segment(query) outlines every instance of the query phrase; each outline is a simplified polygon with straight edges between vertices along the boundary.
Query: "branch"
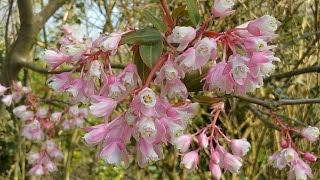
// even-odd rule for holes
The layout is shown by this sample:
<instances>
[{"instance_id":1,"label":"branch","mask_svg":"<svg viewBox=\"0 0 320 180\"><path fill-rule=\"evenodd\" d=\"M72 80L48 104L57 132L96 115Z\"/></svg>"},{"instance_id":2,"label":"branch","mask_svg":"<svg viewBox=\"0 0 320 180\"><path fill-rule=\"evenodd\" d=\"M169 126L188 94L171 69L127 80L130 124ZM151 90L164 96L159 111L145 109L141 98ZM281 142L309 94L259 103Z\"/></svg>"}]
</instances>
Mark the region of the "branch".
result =
<instances>
[{"instance_id":1,"label":"branch","mask_svg":"<svg viewBox=\"0 0 320 180\"><path fill-rule=\"evenodd\" d=\"M280 132L281 128L277 126L273 123L268 120L258 109L251 105L250 105L248 106L247 106L256 117L257 115L258 119L259 119L267 126L273 129L279 130Z\"/></svg>"},{"instance_id":2,"label":"branch","mask_svg":"<svg viewBox=\"0 0 320 180\"><path fill-rule=\"evenodd\" d=\"M43 25L60 7L68 1L69 0L50 0L46 6L42 9L42 11L37 14L37 17L40 18L40 19Z\"/></svg>"},{"instance_id":3,"label":"branch","mask_svg":"<svg viewBox=\"0 0 320 180\"><path fill-rule=\"evenodd\" d=\"M287 72L276 74L270 76L264 79L265 84L266 83L269 82L274 79L279 80L284 78L288 78L293 76L307 73L311 73L315 72L320 73L320 64L319 64L309 67L298 69Z\"/></svg>"},{"instance_id":4,"label":"branch","mask_svg":"<svg viewBox=\"0 0 320 180\"><path fill-rule=\"evenodd\" d=\"M249 97L251 96L245 96L235 95L231 97L235 97L241 100L255 104L257 104L269 109L272 109L277 108L281 106L288 105L292 105L309 104L320 103L320 98L302 99L281 99L277 101L262 100L257 98Z\"/></svg>"},{"instance_id":5,"label":"branch","mask_svg":"<svg viewBox=\"0 0 320 180\"><path fill-rule=\"evenodd\" d=\"M72 70L72 68L58 70L52 71L49 70L41 67L39 67L33 63L29 63L25 61L18 61L17 64L18 65L21 67L31 70L35 72L41 73L44 74L57 74L65 72L68 72ZM122 69L126 66L122 64L111 64L112 68L118 69Z\"/></svg>"}]
</instances>

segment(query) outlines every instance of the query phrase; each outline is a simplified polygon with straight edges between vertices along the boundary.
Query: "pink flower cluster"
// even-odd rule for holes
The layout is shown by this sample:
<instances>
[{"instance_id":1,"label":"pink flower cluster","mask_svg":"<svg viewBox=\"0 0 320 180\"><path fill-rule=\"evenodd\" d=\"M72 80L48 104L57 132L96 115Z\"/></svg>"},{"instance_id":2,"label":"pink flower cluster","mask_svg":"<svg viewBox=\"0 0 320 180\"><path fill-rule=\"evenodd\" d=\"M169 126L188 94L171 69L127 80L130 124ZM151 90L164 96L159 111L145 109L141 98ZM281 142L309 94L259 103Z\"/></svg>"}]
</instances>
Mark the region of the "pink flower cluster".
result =
<instances>
[{"instance_id":1,"label":"pink flower cluster","mask_svg":"<svg viewBox=\"0 0 320 180\"><path fill-rule=\"evenodd\" d=\"M157 97L151 88L144 88L135 96L130 104L129 109L123 114L115 118L110 122L90 127L84 129L89 132L83 137L88 145L99 145L101 149L100 156L107 163L119 166L122 160L127 166L129 162L129 153L127 150L126 146L130 145L130 139L133 137L136 141L136 151L139 165L143 167L150 163L154 162L163 158L162 145L169 143L176 145L177 139L183 137L187 125L196 113L197 105L189 102L179 106L171 106L165 99Z\"/></svg>"},{"instance_id":2,"label":"pink flower cluster","mask_svg":"<svg viewBox=\"0 0 320 180\"><path fill-rule=\"evenodd\" d=\"M29 170L28 174L32 176L42 176L46 174L48 172L54 172L58 170L58 169L54 162L55 160L59 160L63 159L64 155L63 154L58 148L54 141L50 140L48 140L43 143L40 152L30 152L28 156L28 163L33 167Z\"/></svg>"},{"instance_id":3,"label":"pink flower cluster","mask_svg":"<svg viewBox=\"0 0 320 180\"><path fill-rule=\"evenodd\" d=\"M29 94L31 90L27 87L24 87L21 82L12 82L14 83L10 86L12 87L8 87L2 86L0 83L0 97L3 96L1 100L2 103L7 106L11 106L14 103L18 103L24 95ZM10 89L10 93L8 93L9 91Z\"/></svg>"},{"instance_id":4,"label":"pink flower cluster","mask_svg":"<svg viewBox=\"0 0 320 180\"><path fill-rule=\"evenodd\" d=\"M88 116L88 109L86 108L80 108L76 105L72 106L71 106L65 114L67 114L63 117L66 119L62 122L62 129L66 130L70 130L75 128L76 127L83 127L83 125L85 121L84 119Z\"/></svg>"}]
</instances>

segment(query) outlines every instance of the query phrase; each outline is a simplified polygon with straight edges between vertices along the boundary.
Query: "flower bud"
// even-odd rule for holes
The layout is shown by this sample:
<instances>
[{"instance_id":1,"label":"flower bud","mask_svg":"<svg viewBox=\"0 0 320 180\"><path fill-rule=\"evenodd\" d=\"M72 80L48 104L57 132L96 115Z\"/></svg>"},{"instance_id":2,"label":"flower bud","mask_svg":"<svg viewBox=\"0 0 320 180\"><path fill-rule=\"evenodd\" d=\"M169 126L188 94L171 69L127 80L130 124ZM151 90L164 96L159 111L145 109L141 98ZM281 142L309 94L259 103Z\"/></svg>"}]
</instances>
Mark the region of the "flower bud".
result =
<instances>
[{"instance_id":1,"label":"flower bud","mask_svg":"<svg viewBox=\"0 0 320 180\"><path fill-rule=\"evenodd\" d=\"M221 171L221 167L220 169L219 165L212 163L210 163L210 168L211 174L214 179L219 180L221 177L222 172Z\"/></svg>"},{"instance_id":2,"label":"flower bud","mask_svg":"<svg viewBox=\"0 0 320 180\"><path fill-rule=\"evenodd\" d=\"M289 147L289 145L287 141L283 138L281 140L281 147L284 149Z\"/></svg>"},{"instance_id":3,"label":"flower bud","mask_svg":"<svg viewBox=\"0 0 320 180\"><path fill-rule=\"evenodd\" d=\"M180 150L180 152L185 153L187 151L188 151L189 148L192 141L192 137L193 139L192 135L188 134L180 136L177 138L176 139L174 143L176 147L176 148Z\"/></svg>"},{"instance_id":4,"label":"flower bud","mask_svg":"<svg viewBox=\"0 0 320 180\"><path fill-rule=\"evenodd\" d=\"M311 162L316 162L317 161L317 157L313 154L308 152L306 153L304 153L304 159Z\"/></svg>"},{"instance_id":5,"label":"flower bud","mask_svg":"<svg viewBox=\"0 0 320 180\"><path fill-rule=\"evenodd\" d=\"M198 143L201 148L207 148L208 144L208 138L205 133L206 132L202 132L198 137Z\"/></svg>"},{"instance_id":6,"label":"flower bud","mask_svg":"<svg viewBox=\"0 0 320 180\"><path fill-rule=\"evenodd\" d=\"M210 159L213 163L218 164L220 163L220 157L219 152L213 149L211 149L211 152Z\"/></svg>"},{"instance_id":7,"label":"flower bud","mask_svg":"<svg viewBox=\"0 0 320 180\"><path fill-rule=\"evenodd\" d=\"M199 161L198 152L196 151L192 151L187 153L183 156L183 158L181 164L182 165L186 168L188 172L190 172L194 170L196 167L197 169L198 159Z\"/></svg>"},{"instance_id":8,"label":"flower bud","mask_svg":"<svg viewBox=\"0 0 320 180\"><path fill-rule=\"evenodd\" d=\"M247 140L243 139L233 139L232 141L231 139L230 146L231 144L231 149L234 155L242 157L242 156L246 155L249 150L251 146L249 142Z\"/></svg>"}]
</instances>

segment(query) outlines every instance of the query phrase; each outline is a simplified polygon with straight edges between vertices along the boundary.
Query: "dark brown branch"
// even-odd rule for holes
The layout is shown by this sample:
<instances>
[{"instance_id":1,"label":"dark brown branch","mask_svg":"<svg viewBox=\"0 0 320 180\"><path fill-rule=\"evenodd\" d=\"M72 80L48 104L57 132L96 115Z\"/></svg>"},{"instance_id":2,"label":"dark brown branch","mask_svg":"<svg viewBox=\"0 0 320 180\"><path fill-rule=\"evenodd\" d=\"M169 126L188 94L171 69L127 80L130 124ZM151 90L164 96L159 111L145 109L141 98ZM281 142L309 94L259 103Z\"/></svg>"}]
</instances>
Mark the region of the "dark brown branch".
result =
<instances>
[{"instance_id":1,"label":"dark brown branch","mask_svg":"<svg viewBox=\"0 0 320 180\"><path fill-rule=\"evenodd\" d=\"M281 106L288 105L292 105L309 104L320 103L320 98L302 99L282 99L277 101L263 100L256 98L251 97L249 96L245 96L236 95L232 96L235 97L241 100L255 104L257 104L269 109L272 109L277 108Z\"/></svg>"},{"instance_id":2,"label":"dark brown branch","mask_svg":"<svg viewBox=\"0 0 320 180\"><path fill-rule=\"evenodd\" d=\"M52 71L50 71L47 69L39 67L36 65L32 63L30 63L23 61L19 61L17 64L22 67L28 69L29 69L35 72L46 74L57 74L65 72L68 72L72 70L72 68L58 70ZM125 66L126 65L118 64L111 64L112 68L119 69L123 69Z\"/></svg>"},{"instance_id":3,"label":"dark brown branch","mask_svg":"<svg viewBox=\"0 0 320 180\"><path fill-rule=\"evenodd\" d=\"M38 13L37 17L42 19L41 20L42 24L43 24L58 10L61 6L67 2L69 1L67 0L50 0L46 6L42 9L42 11Z\"/></svg>"},{"instance_id":4,"label":"dark brown branch","mask_svg":"<svg viewBox=\"0 0 320 180\"><path fill-rule=\"evenodd\" d=\"M273 79L278 80L285 78L287 78L298 75L308 73L313 73L315 72L320 73L320 65L318 64L319 65L315 65L310 67L298 69L283 73L275 74L270 76L265 79L264 80L265 83L269 82Z\"/></svg>"},{"instance_id":5,"label":"dark brown branch","mask_svg":"<svg viewBox=\"0 0 320 180\"><path fill-rule=\"evenodd\" d=\"M247 106L256 117L257 115L258 119L259 119L267 126L273 129L279 130L280 132L281 128L278 126L277 126L273 123L269 121L267 117L262 114L258 109L251 105L250 105L248 106Z\"/></svg>"}]
</instances>

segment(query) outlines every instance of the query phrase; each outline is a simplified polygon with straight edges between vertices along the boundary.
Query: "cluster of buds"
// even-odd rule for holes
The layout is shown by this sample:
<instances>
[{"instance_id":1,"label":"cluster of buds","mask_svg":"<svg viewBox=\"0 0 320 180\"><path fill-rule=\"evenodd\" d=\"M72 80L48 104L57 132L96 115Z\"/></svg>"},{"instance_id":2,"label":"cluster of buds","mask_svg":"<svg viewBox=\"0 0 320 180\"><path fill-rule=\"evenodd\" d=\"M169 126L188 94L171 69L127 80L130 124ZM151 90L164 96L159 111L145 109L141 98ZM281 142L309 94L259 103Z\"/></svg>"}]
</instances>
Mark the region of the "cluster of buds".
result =
<instances>
[{"instance_id":1,"label":"cluster of buds","mask_svg":"<svg viewBox=\"0 0 320 180\"><path fill-rule=\"evenodd\" d=\"M28 163L33 166L32 167L28 173L29 175L34 176L40 176L44 175L48 172L54 172L58 170L56 164L53 162L56 160L60 160L64 157L63 153L59 150L57 146L53 140L48 140L43 143L40 152L30 152L28 155Z\"/></svg>"},{"instance_id":2,"label":"cluster of buds","mask_svg":"<svg viewBox=\"0 0 320 180\"><path fill-rule=\"evenodd\" d=\"M251 145L247 140L243 139L234 139L230 140L221 130L216 124L219 114L223 109L224 103L215 104L215 108L214 110L215 114L212 123L206 127L193 134L185 135L178 140L178 145L177 147L183 155L181 165L185 167L188 172L192 171L197 168L197 165L199 161L199 151L202 150L210 149L210 159L209 168L211 172L213 178L220 179L222 175L222 170L231 172L232 173L238 173L242 165L242 157L246 155L250 149ZM229 153L219 142L221 138L229 144L232 153ZM193 140L197 140L198 149L187 152Z\"/></svg>"}]
</instances>

